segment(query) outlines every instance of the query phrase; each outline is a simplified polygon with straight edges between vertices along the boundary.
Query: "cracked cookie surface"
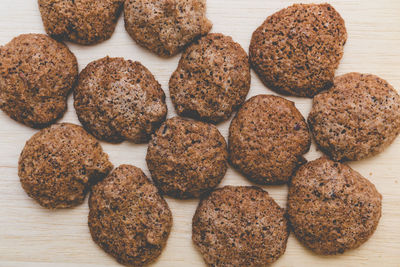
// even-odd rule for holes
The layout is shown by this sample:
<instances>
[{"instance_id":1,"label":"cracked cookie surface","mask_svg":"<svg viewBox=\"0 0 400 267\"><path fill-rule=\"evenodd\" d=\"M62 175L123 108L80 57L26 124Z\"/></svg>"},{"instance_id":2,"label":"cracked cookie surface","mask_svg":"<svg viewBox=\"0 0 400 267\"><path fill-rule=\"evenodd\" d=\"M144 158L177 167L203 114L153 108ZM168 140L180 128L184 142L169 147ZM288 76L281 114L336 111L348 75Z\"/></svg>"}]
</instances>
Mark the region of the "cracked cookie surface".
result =
<instances>
[{"instance_id":1,"label":"cracked cookie surface","mask_svg":"<svg viewBox=\"0 0 400 267\"><path fill-rule=\"evenodd\" d=\"M122 165L117 168L105 179L93 187L89 200L89 211L88 224L93 240L106 252L114 257L119 263L134 266L143 266L149 264L159 257L166 244L172 225L172 215L167 203L158 192L158 190L154 185L139 168L129 165Z\"/></svg>"},{"instance_id":2,"label":"cracked cookie surface","mask_svg":"<svg viewBox=\"0 0 400 267\"><path fill-rule=\"evenodd\" d=\"M54 40L46 35L40 34L22 34L12 40L4 46L0 47L0 109L13 119L30 127L35 128L44 128L55 122L63 116L67 108L67 97L75 85L78 75L78 64L75 56L65 45Z\"/></svg>"},{"instance_id":3,"label":"cracked cookie surface","mask_svg":"<svg viewBox=\"0 0 400 267\"><path fill-rule=\"evenodd\" d=\"M180 52L185 46L200 36L208 33L212 29L212 24L206 17L206 0L160 0L156 1L150 0L127 0L124 7L125 27L130 36L140 45L146 48L160 56L167 57L173 56Z\"/></svg>"},{"instance_id":4,"label":"cracked cookie surface","mask_svg":"<svg viewBox=\"0 0 400 267\"><path fill-rule=\"evenodd\" d=\"M179 63L178 67L171 77L169 83L170 92L172 101L178 114L207 122L216 123L226 120L243 104L250 88L250 83L251 79L249 61L247 54L239 44L233 41L231 37L213 33L205 36L194 43L185 50Z\"/></svg>"},{"instance_id":5,"label":"cracked cookie surface","mask_svg":"<svg viewBox=\"0 0 400 267\"><path fill-rule=\"evenodd\" d=\"M350 249L356 248L368 240L377 227L382 211L382 197L371 182L346 165L323 158L302 165L293 177L289 186L288 205L287 210L289 219L296 237L305 245L318 254L328 255L342 253Z\"/></svg>"},{"instance_id":6,"label":"cracked cookie surface","mask_svg":"<svg viewBox=\"0 0 400 267\"><path fill-rule=\"evenodd\" d=\"M285 216L285 211L269 196L267 192L258 187L240 186L227 186L222 188L217 189L201 200L192 221L192 239L195 245L202 255L205 261L208 266L263 266L271 264L284 254L289 234L289 229L287 220Z\"/></svg>"},{"instance_id":7,"label":"cracked cookie surface","mask_svg":"<svg viewBox=\"0 0 400 267\"><path fill-rule=\"evenodd\" d=\"M286 183L297 168L306 162L303 155L309 151L311 141L311 137L308 127L302 114L298 111L293 102L277 96L269 95L258 95L248 99L240 109L231 123L229 130L229 140L228 147L229 151L230 163L251 181L260 184L279 184Z\"/></svg>"},{"instance_id":8,"label":"cracked cookie surface","mask_svg":"<svg viewBox=\"0 0 400 267\"><path fill-rule=\"evenodd\" d=\"M335 78L333 87L328 91L319 94L314 97L312 109L308 117L308 122L317 144L323 152L336 161L359 160L375 155L381 152L393 142L400 132L400 97L396 90L386 81L374 75L369 74L349 73Z\"/></svg>"},{"instance_id":9,"label":"cracked cookie surface","mask_svg":"<svg viewBox=\"0 0 400 267\"><path fill-rule=\"evenodd\" d=\"M176 117L166 121L154 135L149 144L146 157L147 165L151 173L153 180L162 193L177 198L189 198L198 197L202 194L217 186L223 178L227 169L227 158L228 156L225 139L214 125L202 122Z\"/></svg>"},{"instance_id":10,"label":"cracked cookie surface","mask_svg":"<svg viewBox=\"0 0 400 267\"><path fill-rule=\"evenodd\" d=\"M343 55L343 48L347 39L347 34L344 21L338 12L330 4L295 4L270 15L257 30L253 33L249 51L250 59L252 66L264 84L269 88L283 94L288 95L311 97L323 90L329 88L332 84L335 72Z\"/></svg>"},{"instance_id":11,"label":"cracked cookie surface","mask_svg":"<svg viewBox=\"0 0 400 267\"><path fill-rule=\"evenodd\" d=\"M18 173L22 187L30 197L37 201L42 206L50 209L74 207L82 203L87 193L92 185L105 177L113 168L108 156L102 149L98 141L90 135L80 126L68 123L61 123L42 130L28 140L20 156L18 167Z\"/></svg>"},{"instance_id":12,"label":"cracked cookie surface","mask_svg":"<svg viewBox=\"0 0 400 267\"><path fill-rule=\"evenodd\" d=\"M143 143L148 141L151 135L160 125L165 120L167 113L167 107L165 101L165 94L161 87L149 70L139 62L135 62L121 58L112 58L106 57L92 62L80 73L78 84L74 92L74 105L79 119L85 128L97 138L101 140L116 143L126 140L136 143Z\"/></svg>"},{"instance_id":13,"label":"cracked cookie surface","mask_svg":"<svg viewBox=\"0 0 400 267\"><path fill-rule=\"evenodd\" d=\"M116 26L124 1L122 0L38 0L39 8L45 29L48 34L54 38L69 41L80 44L86 45L90 45L99 43L109 39L112 35Z\"/></svg>"}]
</instances>

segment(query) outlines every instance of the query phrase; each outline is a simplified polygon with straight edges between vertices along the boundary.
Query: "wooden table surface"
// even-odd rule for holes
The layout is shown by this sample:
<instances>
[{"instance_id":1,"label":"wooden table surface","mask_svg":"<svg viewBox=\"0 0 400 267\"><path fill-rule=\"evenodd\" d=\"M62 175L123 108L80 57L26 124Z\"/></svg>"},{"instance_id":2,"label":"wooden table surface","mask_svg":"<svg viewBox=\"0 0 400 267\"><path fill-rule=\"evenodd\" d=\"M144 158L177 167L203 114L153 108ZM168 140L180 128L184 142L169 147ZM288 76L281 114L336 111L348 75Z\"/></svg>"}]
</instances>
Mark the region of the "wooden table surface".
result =
<instances>
[{"instance_id":1,"label":"wooden table surface","mask_svg":"<svg viewBox=\"0 0 400 267\"><path fill-rule=\"evenodd\" d=\"M74 209L51 211L42 208L27 196L21 187L17 173L17 164L19 155L25 143L36 131L9 119L4 113L0 112L0 266L118 266L115 260L98 248L91 239L87 225L88 206L87 201ZM288 242L286 253L274 264L277 266L400 266L400 137L389 148L379 155L369 159L350 163L353 168L372 181L383 196L383 214L377 230L370 240L359 248L338 256L327 257L315 255L305 248L291 235ZM400 0L339 0L330 2L340 13L346 22L348 38L343 59L336 74L342 74L353 71L376 74L387 80L400 91ZM272 13L297 1L275 0L208 0L208 17L215 23L212 32L220 32L231 36L247 50L252 32ZM168 118L176 115L169 98L168 83L170 75L176 68L179 56L169 59L162 59L137 46L130 38L126 32L121 18L111 39L101 44L89 47L68 44L77 57L81 69L93 60L106 56L118 56L140 61L151 70L166 92L169 111ZM205 266L201 256L195 249L191 240L191 219L198 204L197 200L183 201L166 198L174 216L174 225L166 248L154 266ZM0 0L0 44L5 44L21 33L44 33L36 0ZM141 168L149 175L145 162L146 145L137 145L126 142L119 145L101 143L116 167L123 163L136 165ZM283 208L286 204L287 186L263 186ZM250 185L248 181L230 167L221 185ZM263 93L275 94L260 83L253 71L251 89L248 97ZM309 98L291 98L305 117L308 113L312 102ZM61 121L78 123L70 95L68 111ZM306 157L309 161L318 158L320 155L314 144ZM229 122L217 125L222 134L227 137Z\"/></svg>"}]
</instances>

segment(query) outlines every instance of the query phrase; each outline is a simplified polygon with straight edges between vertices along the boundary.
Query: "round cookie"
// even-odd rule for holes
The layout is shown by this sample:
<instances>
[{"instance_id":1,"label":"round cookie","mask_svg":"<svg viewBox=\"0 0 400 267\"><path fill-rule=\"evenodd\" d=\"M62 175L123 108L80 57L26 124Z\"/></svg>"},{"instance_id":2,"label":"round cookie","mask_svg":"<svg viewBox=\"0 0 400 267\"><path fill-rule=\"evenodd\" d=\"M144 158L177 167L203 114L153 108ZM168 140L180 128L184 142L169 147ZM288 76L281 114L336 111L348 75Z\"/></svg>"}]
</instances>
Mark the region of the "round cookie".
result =
<instances>
[{"instance_id":1,"label":"round cookie","mask_svg":"<svg viewBox=\"0 0 400 267\"><path fill-rule=\"evenodd\" d=\"M369 74L349 73L335 78L334 85L330 90L317 95L313 101L313 106L308 118L308 121L318 146L335 161L358 160L374 155L382 151L393 142L400 132L400 96L393 87L384 80L374 75Z\"/></svg>"},{"instance_id":2,"label":"round cookie","mask_svg":"<svg viewBox=\"0 0 400 267\"><path fill-rule=\"evenodd\" d=\"M151 173L153 180L162 193L177 198L187 198L198 197L203 193L217 186L225 175L227 168L227 160L228 154L225 140L218 130L214 125L181 118L175 117L166 121L155 134L149 144L146 157L147 165Z\"/></svg>"},{"instance_id":3,"label":"round cookie","mask_svg":"<svg viewBox=\"0 0 400 267\"><path fill-rule=\"evenodd\" d=\"M214 191L204 199L202 199L193 218L192 227L192 239L197 248L201 253L207 265L212 266L263 266L268 265L274 262L285 252L289 231L288 225L284 210L269 196L267 192L257 187L231 186L227 186Z\"/></svg>"},{"instance_id":4,"label":"round cookie","mask_svg":"<svg viewBox=\"0 0 400 267\"><path fill-rule=\"evenodd\" d=\"M22 152L19 160L18 171L22 187L30 197L34 199L42 206L49 209L74 207L82 203L89 188L93 184L102 179L112 170L113 166L109 161L108 156L102 149L98 141L90 135L81 127L77 125L66 123L56 124L37 133L27 142Z\"/></svg>"},{"instance_id":5,"label":"round cookie","mask_svg":"<svg viewBox=\"0 0 400 267\"><path fill-rule=\"evenodd\" d=\"M113 33L123 6L123 0L38 0L40 12L46 32L51 36L57 39L65 40L84 45L90 45L102 42L110 38Z\"/></svg>"},{"instance_id":6,"label":"round cookie","mask_svg":"<svg viewBox=\"0 0 400 267\"><path fill-rule=\"evenodd\" d=\"M58 42L43 34L22 34L15 38L10 42L4 46L0 47L0 109L13 119L30 127L37 128L43 128L53 123L63 116L67 108L67 97L75 84L78 76L78 66L76 58L68 48L63 44Z\"/></svg>"},{"instance_id":7,"label":"round cookie","mask_svg":"<svg viewBox=\"0 0 400 267\"><path fill-rule=\"evenodd\" d=\"M124 8L125 27L130 36L140 45L163 57L170 57L177 54L188 44L200 36L208 33L212 29L212 24L206 17L206 0L187 0L183 1L175 0L160 0L156 1L150 0L126 0Z\"/></svg>"},{"instance_id":8,"label":"round cookie","mask_svg":"<svg viewBox=\"0 0 400 267\"><path fill-rule=\"evenodd\" d=\"M323 158L302 165L292 179L289 187L288 206L288 216L296 237L304 244L316 253L326 255L337 254L358 247L369 239L377 227L381 214L382 197L378 192L373 184L346 165Z\"/></svg>"},{"instance_id":9,"label":"round cookie","mask_svg":"<svg viewBox=\"0 0 400 267\"><path fill-rule=\"evenodd\" d=\"M190 117L213 123L217 123L228 119L234 111L238 109L244 102L250 87L250 83L251 79L249 62L247 54L239 44L234 42L231 37L225 36L221 34L209 34L187 48L183 54L178 67L171 77L169 84L171 99L179 115Z\"/></svg>"},{"instance_id":10,"label":"round cookie","mask_svg":"<svg viewBox=\"0 0 400 267\"><path fill-rule=\"evenodd\" d=\"M229 131L229 143L228 147L231 164L253 182L260 184L279 184L286 183L297 168L306 161L302 155L308 152L311 142L311 136L304 118L292 102L280 97L271 95L259 95L251 98L243 105L231 123Z\"/></svg>"},{"instance_id":11,"label":"round cookie","mask_svg":"<svg viewBox=\"0 0 400 267\"><path fill-rule=\"evenodd\" d=\"M112 58L106 57L90 63L80 74L78 84L74 92L74 105L79 119L86 129L98 139L116 143L124 140L128 140L137 143L147 142L150 138L152 134L166 118L167 108L165 101L165 95L161 87L149 70L139 62L135 62L121 58Z\"/></svg>"},{"instance_id":12,"label":"round cookie","mask_svg":"<svg viewBox=\"0 0 400 267\"><path fill-rule=\"evenodd\" d=\"M88 224L93 240L106 252L116 258L119 263L134 266L142 266L154 261L161 253L166 244L172 225L172 215L167 203L160 195L157 189L139 168L128 165L122 165L117 168L105 179L93 187L89 200L89 211Z\"/></svg>"},{"instance_id":13,"label":"round cookie","mask_svg":"<svg viewBox=\"0 0 400 267\"><path fill-rule=\"evenodd\" d=\"M344 22L339 13L329 4L296 4L281 10L268 17L260 27L253 33L249 53L252 66L264 84L275 91L287 95L310 97L331 86L335 72L343 55L343 48L347 39L347 34Z\"/></svg>"}]
</instances>

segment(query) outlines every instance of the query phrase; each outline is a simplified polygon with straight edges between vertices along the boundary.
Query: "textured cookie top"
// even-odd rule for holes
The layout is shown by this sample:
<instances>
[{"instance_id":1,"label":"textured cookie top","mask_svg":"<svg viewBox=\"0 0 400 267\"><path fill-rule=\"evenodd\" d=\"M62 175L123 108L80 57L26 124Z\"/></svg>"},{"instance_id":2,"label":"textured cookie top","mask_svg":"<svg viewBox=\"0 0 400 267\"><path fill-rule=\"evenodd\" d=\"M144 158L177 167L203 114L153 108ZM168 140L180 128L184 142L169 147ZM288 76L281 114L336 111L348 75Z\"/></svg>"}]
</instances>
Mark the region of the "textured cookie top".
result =
<instances>
[{"instance_id":1,"label":"textured cookie top","mask_svg":"<svg viewBox=\"0 0 400 267\"><path fill-rule=\"evenodd\" d=\"M249 179L254 182L261 184L277 184L287 182L294 171L297 167L305 162L303 155L310 149L311 138L307 125L303 117L292 102L280 97L269 95L259 95L251 98L243 105L231 123L229 131L229 154L232 165L240 171Z\"/></svg>"},{"instance_id":2,"label":"textured cookie top","mask_svg":"<svg viewBox=\"0 0 400 267\"><path fill-rule=\"evenodd\" d=\"M296 4L279 11L267 18L264 22L253 34L250 47L250 58L252 65L265 85L277 92L290 95L311 97L320 91L331 86L335 73L343 54L343 47L347 39L347 34L344 22L339 13L329 4Z\"/></svg>"},{"instance_id":3,"label":"textured cookie top","mask_svg":"<svg viewBox=\"0 0 400 267\"><path fill-rule=\"evenodd\" d=\"M374 75L355 73L349 73L342 76L336 77L334 81L334 86L328 91L315 96L312 109L309 115L308 120L316 141L320 148L332 158L337 161L354 160L359 160L378 153L391 144L400 132L400 96L393 87L384 80Z\"/></svg>"},{"instance_id":4,"label":"textured cookie top","mask_svg":"<svg viewBox=\"0 0 400 267\"><path fill-rule=\"evenodd\" d=\"M132 38L140 45L161 56L166 57L172 56L178 53L188 44L198 37L206 34L212 29L212 24L206 17L206 0L160 0L156 1L152 0L127 0L124 7L125 27Z\"/></svg>"},{"instance_id":5,"label":"textured cookie top","mask_svg":"<svg viewBox=\"0 0 400 267\"><path fill-rule=\"evenodd\" d=\"M231 37L225 36L221 34L209 34L187 48L183 54L177 69L173 74L170 80L169 85L172 101L174 104L178 114L210 122L215 123L228 119L233 112L244 102L250 87L250 68L247 54L239 44L234 42Z\"/></svg>"},{"instance_id":6,"label":"textured cookie top","mask_svg":"<svg viewBox=\"0 0 400 267\"><path fill-rule=\"evenodd\" d=\"M227 169L227 159L228 155L225 140L218 130L214 125L196 121L175 117L166 121L155 134L149 144L146 158L147 164L152 176L153 180L162 192L170 196L180 198L198 197L204 192L216 187L220 182L224 176Z\"/></svg>"},{"instance_id":7,"label":"textured cookie top","mask_svg":"<svg viewBox=\"0 0 400 267\"><path fill-rule=\"evenodd\" d=\"M79 119L86 129L97 138L111 142L120 142L124 140L128 140L136 143L140 143L148 141L151 135L165 119L167 112L167 107L165 101L165 95L161 87L149 70L140 63L120 58L112 58L106 57L90 63L80 74L78 84L74 92L74 105Z\"/></svg>"},{"instance_id":8,"label":"textured cookie top","mask_svg":"<svg viewBox=\"0 0 400 267\"><path fill-rule=\"evenodd\" d=\"M113 166L109 161L108 156L102 149L99 143L81 127L77 125L66 123L52 125L51 127L42 130L33 136L26 144L21 154L19 161L18 172L22 186L26 193L44 207L49 208L66 208L75 206L82 203L88 190L90 185L102 179L112 170Z\"/></svg>"},{"instance_id":9,"label":"textured cookie top","mask_svg":"<svg viewBox=\"0 0 400 267\"><path fill-rule=\"evenodd\" d=\"M193 218L192 237L194 243L201 253L206 263L210 266L264 266L272 263L278 259L285 251L289 233L287 221L284 215L284 210L269 196L267 192L257 187L239 187L228 186L215 190L207 197L201 201Z\"/></svg>"},{"instance_id":10,"label":"textured cookie top","mask_svg":"<svg viewBox=\"0 0 400 267\"><path fill-rule=\"evenodd\" d=\"M117 168L105 179L93 187L89 200L89 207L90 209L88 223L93 240L104 250L117 259L119 263L136 266L143 266L155 260L161 253L166 244L172 225L172 214L166 202L159 194L157 189L139 168L128 165L122 165Z\"/></svg>"},{"instance_id":11,"label":"textured cookie top","mask_svg":"<svg viewBox=\"0 0 400 267\"><path fill-rule=\"evenodd\" d=\"M40 11L45 29L48 34L58 39L68 40L80 44L87 45L99 43L110 38L113 33L119 16L122 10L123 0L38 0Z\"/></svg>"},{"instance_id":12,"label":"textured cookie top","mask_svg":"<svg viewBox=\"0 0 400 267\"><path fill-rule=\"evenodd\" d=\"M72 89L76 81L78 74L78 65L75 57L66 46L58 42L43 34L24 34L15 38L10 42L4 46L0 47L0 108L13 119L28 126L36 128L43 128L53 123L65 113L67 106L67 95Z\"/></svg>"},{"instance_id":13,"label":"textured cookie top","mask_svg":"<svg viewBox=\"0 0 400 267\"><path fill-rule=\"evenodd\" d=\"M374 232L381 216L381 205L382 197L377 191L373 184L346 165L322 158L303 165L296 173L292 179L289 187L288 206L289 218L295 234L301 242L318 254L337 254L358 247L368 239Z\"/></svg>"}]
</instances>

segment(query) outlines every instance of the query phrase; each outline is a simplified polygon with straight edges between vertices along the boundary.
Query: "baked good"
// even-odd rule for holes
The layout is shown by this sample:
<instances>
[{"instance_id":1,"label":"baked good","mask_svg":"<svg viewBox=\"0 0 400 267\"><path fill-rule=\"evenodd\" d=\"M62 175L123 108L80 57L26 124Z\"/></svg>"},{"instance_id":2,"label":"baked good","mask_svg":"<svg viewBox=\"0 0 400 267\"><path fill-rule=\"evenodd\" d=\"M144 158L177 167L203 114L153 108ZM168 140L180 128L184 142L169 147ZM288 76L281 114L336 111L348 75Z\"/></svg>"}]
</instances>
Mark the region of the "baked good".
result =
<instances>
[{"instance_id":1,"label":"baked good","mask_svg":"<svg viewBox=\"0 0 400 267\"><path fill-rule=\"evenodd\" d=\"M167 57L173 56L177 54L187 45L199 36L207 34L212 29L212 24L206 17L206 0L160 0L156 1L150 0L126 0L124 8L125 27L130 36L140 45L155 53L160 56Z\"/></svg>"},{"instance_id":2,"label":"baked good","mask_svg":"<svg viewBox=\"0 0 400 267\"><path fill-rule=\"evenodd\" d=\"M302 155L309 151L311 140L311 136L304 118L295 106L293 102L277 96L267 95L259 95L251 98L242 106L231 123L229 130L229 141L228 148L230 161L232 165L253 182L260 184L279 184L286 183L298 166L307 162Z\"/></svg>"},{"instance_id":3,"label":"baked good","mask_svg":"<svg viewBox=\"0 0 400 267\"><path fill-rule=\"evenodd\" d=\"M15 38L10 42L4 46L0 47L0 109L13 119L30 127L37 128L43 128L53 123L63 116L67 108L67 97L75 84L78 76L78 66L76 58L68 48L63 44L58 42L43 34L22 34Z\"/></svg>"},{"instance_id":4,"label":"baked good","mask_svg":"<svg viewBox=\"0 0 400 267\"><path fill-rule=\"evenodd\" d=\"M274 262L285 252L287 240L289 235L288 225L284 210L269 196L267 192L258 187L232 186L227 186L214 191L208 196L202 199L193 218L192 227L192 238L195 245L202 255L205 261L208 266L265 266Z\"/></svg>"},{"instance_id":5,"label":"baked good","mask_svg":"<svg viewBox=\"0 0 400 267\"><path fill-rule=\"evenodd\" d=\"M234 42L231 37L213 33L203 37L187 48L184 52L176 70L172 75L169 83L169 87L172 101L178 114L207 122L216 123L226 120L243 104L250 88L250 83L251 79L249 62L247 54L239 44Z\"/></svg>"},{"instance_id":6,"label":"baked good","mask_svg":"<svg viewBox=\"0 0 400 267\"><path fill-rule=\"evenodd\" d=\"M107 154L103 152L99 142L90 135L80 126L68 123L61 123L42 130L28 140L21 154L19 161L18 169L21 185L28 195L35 200L42 206L50 209L74 207L82 203L91 185L102 179L112 170L113 166L110 162Z\"/></svg>"},{"instance_id":7,"label":"baked good","mask_svg":"<svg viewBox=\"0 0 400 267\"><path fill-rule=\"evenodd\" d=\"M38 0L39 8L46 32L51 36L57 39L65 40L84 45L90 45L102 42L110 38L113 33L123 6L124 0Z\"/></svg>"},{"instance_id":8,"label":"baked good","mask_svg":"<svg viewBox=\"0 0 400 267\"><path fill-rule=\"evenodd\" d=\"M369 74L349 73L335 78L333 88L314 97L313 106L308 118L309 124L315 139L320 149L336 161L359 160L376 154L382 151L393 142L400 132L400 97L396 90L386 81L374 75Z\"/></svg>"},{"instance_id":9,"label":"baked good","mask_svg":"<svg viewBox=\"0 0 400 267\"><path fill-rule=\"evenodd\" d=\"M86 129L98 139L116 143L124 140L128 140L137 143L142 143L148 141L151 135L160 125L165 120L167 112L167 107L165 101L165 95L161 87L149 70L139 62L135 62L121 58L112 58L106 57L92 62L80 73L78 84L74 92L74 105L79 119Z\"/></svg>"},{"instance_id":10,"label":"baked good","mask_svg":"<svg viewBox=\"0 0 400 267\"><path fill-rule=\"evenodd\" d=\"M228 154L225 140L218 130L214 125L177 117L168 120L157 130L149 144L146 157L146 161L153 180L162 193L177 198L187 198L198 197L203 193L217 186L225 175L227 168L227 160Z\"/></svg>"},{"instance_id":11,"label":"baked good","mask_svg":"<svg viewBox=\"0 0 400 267\"><path fill-rule=\"evenodd\" d=\"M274 91L287 95L310 97L331 86L335 72L343 55L343 48L347 39L347 34L344 21L338 12L329 4L295 4L270 15L257 30L253 33L251 42L249 55L252 66L264 84Z\"/></svg>"},{"instance_id":12,"label":"baked good","mask_svg":"<svg viewBox=\"0 0 400 267\"><path fill-rule=\"evenodd\" d=\"M167 203L160 195L157 189L139 168L129 165L122 165L117 168L105 179L93 187L89 199L89 211L88 224L93 240L106 252L114 257L119 263L134 266L142 266L152 262L160 255L166 244L172 225L172 215Z\"/></svg>"},{"instance_id":13,"label":"baked good","mask_svg":"<svg viewBox=\"0 0 400 267\"><path fill-rule=\"evenodd\" d=\"M326 255L342 253L350 249L356 248L368 240L375 230L381 216L382 197L378 192L373 184L346 165L325 158L321 158L301 166L292 179L289 187L288 206L288 216L296 237L305 245L316 253Z\"/></svg>"}]
</instances>

